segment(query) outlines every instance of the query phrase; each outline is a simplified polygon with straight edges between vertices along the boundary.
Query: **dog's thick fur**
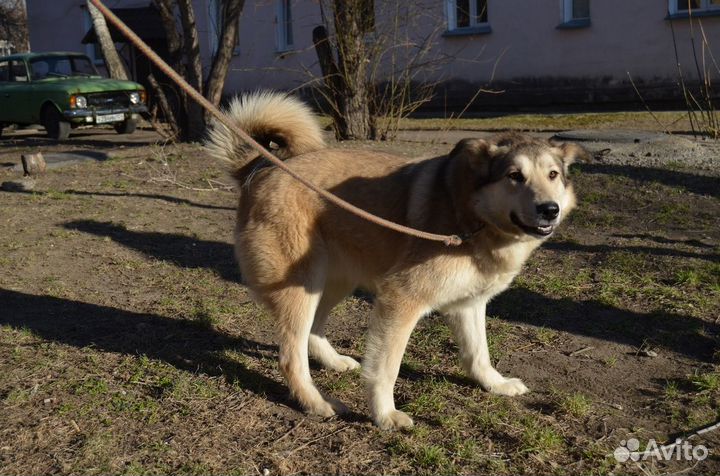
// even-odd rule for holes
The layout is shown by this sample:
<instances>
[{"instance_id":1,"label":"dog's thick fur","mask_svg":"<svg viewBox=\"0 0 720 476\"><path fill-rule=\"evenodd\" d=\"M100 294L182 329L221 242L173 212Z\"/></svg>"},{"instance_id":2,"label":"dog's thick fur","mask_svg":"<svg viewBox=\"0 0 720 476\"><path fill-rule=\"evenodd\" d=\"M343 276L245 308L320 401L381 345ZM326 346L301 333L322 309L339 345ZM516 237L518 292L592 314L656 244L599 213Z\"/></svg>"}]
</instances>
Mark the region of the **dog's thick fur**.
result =
<instances>
[{"instance_id":1,"label":"dog's thick fur","mask_svg":"<svg viewBox=\"0 0 720 476\"><path fill-rule=\"evenodd\" d=\"M418 320L435 309L444 314L459 344L463 369L488 392L515 396L529 391L520 379L503 377L490 363L485 331L485 304L509 285L531 253L575 205L575 197L567 176L567 167L583 150L572 144L557 145L519 135L500 136L494 140L464 139L447 155L418 162L379 152L325 148L319 126L309 109L296 99L274 93L257 93L234 100L227 113L238 124L282 157L296 172L354 204L379 216L426 231L468 236L460 247L450 247L400 234L361 219L324 201L285 173L269 166L222 125L215 123L208 146L211 155L231 163L240 188L235 247L243 278L258 300L276 317L280 367L292 394L307 412L327 416L347 410L342 403L320 393L311 380L308 354L328 368L341 372L361 367L352 357L339 354L326 338L324 330L330 310L357 287L375 294L374 312L370 319L363 366L369 394L369 404L374 422L382 428L404 428L414 424L409 416L395 408L393 390L406 344Z\"/></svg>"}]
</instances>

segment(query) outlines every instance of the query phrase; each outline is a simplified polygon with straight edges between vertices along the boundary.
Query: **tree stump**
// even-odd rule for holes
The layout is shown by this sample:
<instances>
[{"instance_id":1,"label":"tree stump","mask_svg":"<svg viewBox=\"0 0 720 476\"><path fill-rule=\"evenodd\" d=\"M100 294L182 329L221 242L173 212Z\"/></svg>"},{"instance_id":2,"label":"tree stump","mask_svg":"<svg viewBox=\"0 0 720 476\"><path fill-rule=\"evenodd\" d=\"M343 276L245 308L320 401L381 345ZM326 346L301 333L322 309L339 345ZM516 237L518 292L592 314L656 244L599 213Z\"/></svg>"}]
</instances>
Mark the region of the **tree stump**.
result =
<instances>
[{"instance_id":1,"label":"tree stump","mask_svg":"<svg viewBox=\"0 0 720 476\"><path fill-rule=\"evenodd\" d=\"M46 163L43 157L42 153L37 153L33 154L23 154L21 158L25 176L34 176L45 172L47 167Z\"/></svg>"}]
</instances>

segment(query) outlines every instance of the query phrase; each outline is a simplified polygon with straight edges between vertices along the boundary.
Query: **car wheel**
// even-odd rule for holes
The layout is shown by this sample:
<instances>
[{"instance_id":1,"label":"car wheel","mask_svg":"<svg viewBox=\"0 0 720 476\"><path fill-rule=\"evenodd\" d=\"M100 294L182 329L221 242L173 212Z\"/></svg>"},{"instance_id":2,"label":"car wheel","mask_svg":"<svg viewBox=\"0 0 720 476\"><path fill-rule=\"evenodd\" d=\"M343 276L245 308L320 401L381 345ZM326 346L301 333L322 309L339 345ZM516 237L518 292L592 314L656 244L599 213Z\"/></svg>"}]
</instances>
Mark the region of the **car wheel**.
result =
<instances>
[{"instance_id":1,"label":"car wheel","mask_svg":"<svg viewBox=\"0 0 720 476\"><path fill-rule=\"evenodd\" d=\"M135 131L137 124L137 120L132 119L128 119L120 123L115 124L114 127L118 134L131 134Z\"/></svg>"},{"instance_id":2,"label":"car wheel","mask_svg":"<svg viewBox=\"0 0 720 476\"><path fill-rule=\"evenodd\" d=\"M60 112L52 106L47 106L43 113L43 126L45 127L48 137L54 140L61 141L66 140L69 136L71 130L71 126L70 122L62 120L64 119Z\"/></svg>"}]
</instances>

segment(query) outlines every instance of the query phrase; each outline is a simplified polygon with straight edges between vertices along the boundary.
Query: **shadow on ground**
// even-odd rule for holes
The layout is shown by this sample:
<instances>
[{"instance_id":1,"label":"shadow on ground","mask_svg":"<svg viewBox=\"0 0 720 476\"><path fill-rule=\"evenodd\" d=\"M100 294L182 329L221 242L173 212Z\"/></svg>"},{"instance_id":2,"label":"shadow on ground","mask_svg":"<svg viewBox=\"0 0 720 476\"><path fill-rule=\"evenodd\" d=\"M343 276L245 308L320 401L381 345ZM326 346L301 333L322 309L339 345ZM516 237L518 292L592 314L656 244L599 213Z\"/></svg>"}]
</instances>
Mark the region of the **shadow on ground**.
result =
<instances>
[{"instance_id":1,"label":"shadow on ground","mask_svg":"<svg viewBox=\"0 0 720 476\"><path fill-rule=\"evenodd\" d=\"M0 147L35 147L64 145L82 147L89 147L99 149L116 149L122 147L132 148L137 147L145 147L161 142L161 138L153 134L146 137L132 136L114 136L115 132L108 130L91 130L84 131L74 131L70 133L70 138L61 142L48 138L44 131L40 130L31 134L13 135L12 134L4 135L0 140ZM76 153L77 151L69 149L68 153Z\"/></svg>"},{"instance_id":2,"label":"shadow on ground","mask_svg":"<svg viewBox=\"0 0 720 476\"><path fill-rule=\"evenodd\" d=\"M644 344L660 347L697 360L712 362L714 352L719 344L720 326L688 316L662 311L642 313L611 306L595 300L577 301L565 298L553 299L524 288L511 288L498 296L489 304L488 312L505 320L538 326L583 336L624 344L638 349Z\"/></svg>"},{"instance_id":3,"label":"shadow on ground","mask_svg":"<svg viewBox=\"0 0 720 476\"><path fill-rule=\"evenodd\" d=\"M186 205L199 208L208 209L235 211L236 207L230 207L207 204L200 203L185 199L172 196L156 194L131 193L125 192L92 192L71 189L63 191L64 193L73 195L95 197L115 197L142 198L159 200L171 203ZM38 194L43 192L34 192Z\"/></svg>"},{"instance_id":4,"label":"shadow on ground","mask_svg":"<svg viewBox=\"0 0 720 476\"><path fill-rule=\"evenodd\" d=\"M501 294L490 303L489 312L504 319L539 326L543 326L561 331L638 347L647 342L696 359L710 360L718 342L719 326L690 317L666 312L639 313L611 306L598 301L576 301L569 299L554 299L523 288L513 288ZM225 243L197 240L181 235L130 231L116 224L91 221L75 221L64 224L66 228L110 238L119 243L155 258L165 260L182 267L195 268L205 267L216 271L226 279L238 282L239 278L232 256L232 245ZM591 247L588 251L602 252L612 250L610 246L602 245L595 249Z\"/></svg>"},{"instance_id":5,"label":"shadow on ground","mask_svg":"<svg viewBox=\"0 0 720 476\"><path fill-rule=\"evenodd\" d=\"M720 255L709 253L698 253L670 248L660 248L645 246L633 246L623 245L618 247L603 244L597 245L588 245L570 242L553 242L543 244L544 248L552 250L565 251L574 251L592 253L610 253L614 251L621 251L625 253L637 253L661 256L673 256L687 258L694 258L706 260L713 262L720 262Z\"/></svg>"},{"instance_id":6,"label":"shadow on ground","mask_svg":"<svg viewBox=\"0 0 720 476\"><path fill-rule=\"evenodd\" d=\"M693 174L682 171L626 165L602 164L595 163L591 164L577 164L576 167L582 172L588 174L622 175L636 180L648 182L656 182L668 186L681 188L689 192L701 195L706 195L714 197L720 197L720 178Z\"/></svg>"},{"instance_id":7,"label":"shadow on ground","mask_svg":"<svg viewBox=\"0 0 720 476\"><path fill-rule=\"evenodd\" d=\"M205 268L212 269L225 280L235 282L242 282L241 277L234 257L232 244L221 242L198 240L184 235L153 232L141 232L127 230L124 226L110 222L101 222L89 220L80 220L66 223L62 226L68 229L79 231L101 237L107 237L124 246L141 252L148 256L165 261L184 268Z\"/></svg>"},{"instance_id":8,"label":"shadow on ground","mask_svg":"<svg viewBox=\"0 0 720 476\"><path fill-rule=\"evenodd\" d=\"M287 391L281 384L247 368L239 362L227 359L221 355L224 350L240 352L255 359L261 359L263 351L275 353L276 347L246 339L231 336L198 323L173 319L152 314L142 314L114 308L47 296L36 296L9 290L0 289L0 300L4 309L0 315L0 325L8 325L18 329L26 329L47 340L80 348L91 346L105 352L115 352L133 356L146 355L151 358L162 360L178 368L193 372L201 371L211 375L222 375L230 382L235 382L245 389L261 395L266 395L271 400L286 403Z\"/></svg>"}]
</instances>

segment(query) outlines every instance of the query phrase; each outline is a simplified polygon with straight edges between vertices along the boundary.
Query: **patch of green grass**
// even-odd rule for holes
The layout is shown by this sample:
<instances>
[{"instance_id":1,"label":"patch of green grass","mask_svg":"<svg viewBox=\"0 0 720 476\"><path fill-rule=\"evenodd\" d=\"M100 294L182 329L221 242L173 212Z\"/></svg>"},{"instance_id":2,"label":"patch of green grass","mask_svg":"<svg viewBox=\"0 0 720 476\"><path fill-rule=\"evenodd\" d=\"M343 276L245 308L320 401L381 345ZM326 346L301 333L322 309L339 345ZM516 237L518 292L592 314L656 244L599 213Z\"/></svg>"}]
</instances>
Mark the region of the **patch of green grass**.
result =
<instances>
[{"instance_id":1,"label":"patch of green grass","mask_svg":"<svg viewBox=\"0 0 720 476\"><path fill-rule=\"evenodd\" d=\"M72 199L73 195L67 192L50 189L43 193L43 196L49 199L54 200L65 200Z\"/></svg>"},{"instance_id":2,"label":"patch of green grass","mask_svg":"<svg viewBox=\"0 0 720 476\"><path fill-rule=\"evenodd\" d=\"M535 339L540 343L547 346L552 344L559 338L559 334L555 331L544 327L539 327L535 332Z\"/></svg>"},{"instance_id":3,"label":"patch of green grass","mask_svg":"<svg viewBox=\"0 0 720 476\"><path fill-rule=\"evenodd\" d=\"M430 445L426 446L421 446L414 454L414 461L416 465L422 468L447 468L449 461L445 449L436 445Z\"/></svg>"},{"instance_id":4,"label":"patch of green grass","mask_svg":"<svg viewBox=\"0 0 720 476\"><path fill-rule=\"evenodd\" d=\"M681 202L667 202L662 204L659 211L655 215L655 219L660 223L665 225L672 224L687 224L690 216L692 216L690 207L688 204Z\"/></svg>"},{"instance_id":5,"label":"patch of green grass","mask_svg":"<svg viewBox=\"0 0 720 476\"><path fill-rule=\"evenodd\" d=\"M598 279L599 283L598 300L602 303L614 307L618 306L620 299L625 296L629 290L635 289L635 283L629 276L624 273L619 273L609 269L603 269L599 274Z\"/></svg>"},{"instance_id":6,"label":"patch of green grass","mask_svg":"<svg viewBox=\"0 0 720 476\"><path fill-rule=\"evenodd\" d=\"M676 271L674 280L676 284L698 287L705 287L711 291L720 293L720 263L712 263L704 262L698 264L691 268L686 268Z\"/></svg>"},{"instance_id":7,"label":"patch of green grass","mask_svg":"<svg viewBox=\"0 0 720 476\"><path fill-rule=\"evenodd\" d=\"M693 375L690 380L697 390L702 391L714 392L720 390L720 373L716 372L709 372L705 373L701 373Z\"/></svg>"},{"instance_id":8,"label":"patch of green grass","mask_svg":"<svg viewBox=\"0 0 720 476\"><path fill-rule=\"evenodd\" d=\"M649 258L646 254L623 251L616 251L609 254L606 260L605 267L612 269L616 272L621 272L630 275L639 275L648 265Z\"/></svg>"},{"instance_id":9,"label":"patch of green grass","mask_svg":"<svg viewBox=\"0 0 720 476\"><path fill-rule=\"evenodd\" d=\"M672 380L666 382L664 390L664 395L667 400L675 400L679 398L681 394L677 382Z\"/></svg>"},{"instance_id":10,"label":"patch of green grass","mask_svg":"<svg viewBox=\"0 0 720 476\"><path fill-rule=\"evenodd\" d=\"M581 202L588 203L588 204L603 203L607 200L609 195L603 191L597 190L592 190L584 193L581 197Z\"/></svg>"},{"instance_id":11,"label":"patch of green grass","mask_svg":"<svg viewBox=\"0 0 720 476\"><path fill-rule=\"evenodd\" d=\"M209 327L216 325L221 321L222 310L216 301L211 301L203 300L196 303L191 313L190 318L194 321Z\"/></svg>"},{"instance_id":12,"label":"patch of green grass","mask_svg":"<svg viewBox=\"0 0 720 476\"><path fill-rule=\"evenodd\" d=\"M8 405L16 405L23 404L27 402L31 399L31 389L21 389L17 388L11 390L2 401Z\"/></svg>"},{"instance_id":13,"label":"patch of green grass","mask_svg":"<svg viewBox=\"0 0 720 476\"><path fill-rule=\"evenodd\" d=\"M487 340L490 357L493 362L497 362L501 358L505 344L511 335L511 325L506 321L494 316L487 316Z\"/></svg>"},{"instance_id":14,"label":"patch of green grass","mask_svg":"<svg viewBox=\"0 0 720 476\"><path fill-rule=\"evenodd\" d=\"M532 415L527 415L521 419L522 429L521 438L521 452L547 456L557 453L564 445L564 439L557 430L539 420L538 418Z\"/></svg>"},{"instance_id":15,"label":"patch of green grass","mask_svg":"<svg viewBox=\"0 0 720 476\"><path fill-rule=\"evenodd\" d=\"M329 391L333 393L341 393L357 386L361 370L357 369L358 370L345 372L338 374L334 372L331 378L326 379L323 386Z\"/></svg>"},{"instance_id":16,"label":"patch of green grass","mask_svg":"<svg viewBox=\"0 0 720 476\"><path fill-rule=\"evenodd\" d=\"M143 421L149 423L157 423L160 419L160 412L161 408L159 403L154 398L143 396L138 396L125 392L125 395L121 392L114 395L110 400L110 408L116 412L137 420Z\"/></svg>"},{"instance_id":17,"label":"patch of green grass","mask_svg":"<svg viewBox=\"0 0 720 476\"><path fill-rule=\"evenodd\" d=\"M509 129L518 130L547 131L592 128L609 128L638 127L638 124L655 129L657 125L646 112L619 112L615 113L546 114L515 114L484 118L466 118L456 119L452 118L444 119L440 118L430 119L405 118L400 121L400 128L406 130L500 130ZM662 123L679 127L678 121L683 122L684 117L676 112L657 112Z\"/></svg>"},{"instance_id":18,"label":"patch of green grass","mask_svg":"<svg viewBox=\"0 0 720 476\"><path fill-rule=\"evenodd\" d=\"M90 377L72 385L72 391L77 395L88 395L93 397L107 394L109 390L108 384L103 379L95 377Z\"/></svg>"},{"instance_id":19,"label":"patch of green grass","mask_svg":"<svg viewBox=\"0 0 720 476\"><path fill-rule=\"evenodd\" d=\"M439 416L447 408L448 398L446 394L453 391L453 386L444 379L430 379L422 383L422 388L416 398L402 407L403 410L416 415L435 415Z\"/></svg>"},{"instance_id":20,"label":"patch of green grass","mask_svg":"<svg viewBox=\"0 0 720 476\"><path fill-rule=\"evenodd\" d=\"M607 367L612 368L616 366L618 361L617 357L616 356L612 356L605 359L604 362Z\"/></svg>"},{"instance_id":21,"label":"patch of green grass","mask_svg":"<svg viewBox=\"0 0 720 476\"><path fill-rule=\"evenodd\" d=\"M112 188L123 191L128 190L131 186L131 182L124 180L107 180L100 184L102 188Z\"/></svg>"},{"instance_id":22,"label":"patch of green grass","mask_svg":"<svg viewBox=\"0 0 720 476\"><path fill-rule=\"evenodd\" d=\"M592 404L589 398L580 393L575 393L563 396L559 404L561 410L566 413L576 417L584 417L589 413L592 407Z\"/></svg>"}]
</instances>

